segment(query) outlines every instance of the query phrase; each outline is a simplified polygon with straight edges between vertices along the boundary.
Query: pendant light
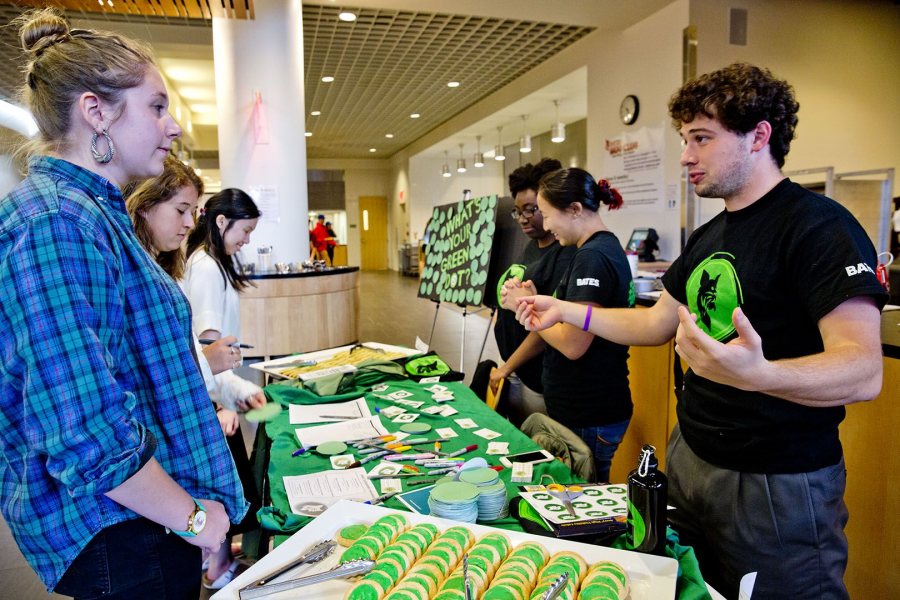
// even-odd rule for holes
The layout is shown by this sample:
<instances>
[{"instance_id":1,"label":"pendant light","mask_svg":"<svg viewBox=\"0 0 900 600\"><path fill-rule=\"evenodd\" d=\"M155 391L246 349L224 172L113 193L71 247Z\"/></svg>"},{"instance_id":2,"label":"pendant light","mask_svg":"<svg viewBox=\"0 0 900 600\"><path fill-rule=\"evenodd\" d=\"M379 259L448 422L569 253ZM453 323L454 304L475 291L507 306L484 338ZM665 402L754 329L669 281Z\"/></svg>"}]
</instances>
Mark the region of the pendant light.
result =
<instances>
[{"instance_id":1,"label":"pendant light","mask_svg":"<svg viewBox=\"0 0 900 600\"><path fill-rule=\"evenodd\" d=\"M460 151L459 154L459 158L457 161L457 173L464 173L467 171L465 158L464 160L463 155L463 143L460 143L459 146Z\"/></svg>"},{"instance_id":2,"label":"pendant light","mask_svg":"<svg viewBox=\"0 0 900 600\"><path fill-rule=\"evenodd\" d=\"M448 152L444 150L445 159L441 169L441 173L443 177L447 178L451 177L451 174L448 162Z\"/></svg>"},{"instance_id":3,"label":"pendant light","mask_svg":"<svg viewBox=\"0 0 900 600\"><path fill-rule=\"evenodd\" d=\"M558 100L554 100L554 104L556 108L556 123L551 128L551 141L554 143L560 143L566 140L565 125L559 120L559 104Z\"/></svg>"},{"instance_id":4,"label":"pendant light","mask_svg":"<svg viewBox=\"0 0 900 600\"><path fill-rule=\"evenodd\" d=\"M519 153L527 153L531 152L532 148L532 144L531 137L528 132L527 127L527 116L522 115L523 127L523 134L519 141Z\"/></svg>"},{"instance_id":5,"label":"pendant light","mask_svg":"<svg viewBox=\"0 0 900 600\"><path fill-rule=\"evenodd\" d=\"M498 161L502 161L506 158L504 154L502 142L502 126L497 128L498 132L498 143L494 150L494 158Z\"/></svg>"},{"instance_id":6,"label":"pendant light","mask_svg":"<svg viewBox=\"0 0 900 600\"><path fill-rule=\"evenodd\" d=\"M480 143L481 137L479 134L476 138L476 151L473 164L476 168L480 168L484 166L484 156L480 149Z\"/></svg>"}]
</instances>

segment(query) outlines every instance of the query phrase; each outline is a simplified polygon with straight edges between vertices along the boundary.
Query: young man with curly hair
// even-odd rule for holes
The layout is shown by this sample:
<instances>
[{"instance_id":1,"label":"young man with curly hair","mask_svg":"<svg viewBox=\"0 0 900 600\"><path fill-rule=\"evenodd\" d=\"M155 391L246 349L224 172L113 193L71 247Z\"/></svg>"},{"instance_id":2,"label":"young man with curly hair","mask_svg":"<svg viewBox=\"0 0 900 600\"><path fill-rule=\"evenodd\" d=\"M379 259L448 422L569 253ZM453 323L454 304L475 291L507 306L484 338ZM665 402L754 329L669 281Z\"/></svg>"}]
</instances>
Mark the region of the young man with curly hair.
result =
<instances>
[{"instance_id":1,"label":"young man with curly hair","mask_svg":"<svg viewBox=\"0 0 900 600\"><path fill-rule=\"evenodd\" d=\"M609 340L631 345L657 345L675 337L677 353L689 365L667 454L671 524L697 552L704 577L728 597L737 597L741 575L758 571L754 598L848 598L842 577L847 564L845 470L838 430L847 404L870 400L881 391L880 309L888 298L875 276L876 255L870 239L849 212L834 201L791 182L781 172L797 123L798 106L791 86L766 70L747 64L735 64L688 82L671 99L668 111L685 144L681 159L698 196L724 198L725 210L693 233L682 253L662 279L666 290L657 304L646 311L597 310L586 320L585 308L541 296L521 301L517 314L526 327L540 329L560 321L580 325Z\"/></svg>"}]
</instances>

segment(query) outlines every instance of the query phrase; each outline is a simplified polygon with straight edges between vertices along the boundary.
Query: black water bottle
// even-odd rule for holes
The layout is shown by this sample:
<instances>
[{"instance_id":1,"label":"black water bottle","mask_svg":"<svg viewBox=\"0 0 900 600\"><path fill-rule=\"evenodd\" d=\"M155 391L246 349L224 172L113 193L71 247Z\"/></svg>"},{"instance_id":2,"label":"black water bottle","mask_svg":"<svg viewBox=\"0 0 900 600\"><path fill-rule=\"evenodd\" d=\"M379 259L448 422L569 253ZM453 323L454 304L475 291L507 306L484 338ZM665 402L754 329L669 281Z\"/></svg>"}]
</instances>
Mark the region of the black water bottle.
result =
<instances>
[{"instance_id":1,"label":"black water bottle","mask_svg":"<svg viewBox=\"0 0 900 600\"><path fill-rule=\"evenodd\" d=\"M638 467L628 477L627 500L628 504L627 531L627 548L641 552L660 555L665 555L667 517L666 513L667 501L667 478L658 468L658 460L655 455L655 447L648 444L643 446Z\"/></svg>"}]
</instances>

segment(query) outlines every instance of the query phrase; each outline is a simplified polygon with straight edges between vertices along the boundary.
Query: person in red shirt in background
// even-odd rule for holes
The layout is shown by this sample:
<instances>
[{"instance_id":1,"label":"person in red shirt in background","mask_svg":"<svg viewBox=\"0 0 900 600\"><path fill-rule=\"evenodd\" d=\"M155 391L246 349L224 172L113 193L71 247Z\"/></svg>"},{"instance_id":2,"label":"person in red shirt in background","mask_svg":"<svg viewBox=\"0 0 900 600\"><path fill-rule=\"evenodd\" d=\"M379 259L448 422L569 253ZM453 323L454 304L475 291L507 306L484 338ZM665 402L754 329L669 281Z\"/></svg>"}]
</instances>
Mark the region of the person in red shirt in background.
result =
<instances>
[{"instance_id":1,"label":"person in red shirt in background","mask_svg":"<svg viewBox=\"0 0 900 600\"><path fill-rule=\"evenodd\" d=\"M317 218L317 222L312 231L312 237L316 255L315 254L314 260L327 260L327 239L329 236L328 232L324 224L325 222L325 217L323 214L319 214Z\"/></svg>"}]
</instances>

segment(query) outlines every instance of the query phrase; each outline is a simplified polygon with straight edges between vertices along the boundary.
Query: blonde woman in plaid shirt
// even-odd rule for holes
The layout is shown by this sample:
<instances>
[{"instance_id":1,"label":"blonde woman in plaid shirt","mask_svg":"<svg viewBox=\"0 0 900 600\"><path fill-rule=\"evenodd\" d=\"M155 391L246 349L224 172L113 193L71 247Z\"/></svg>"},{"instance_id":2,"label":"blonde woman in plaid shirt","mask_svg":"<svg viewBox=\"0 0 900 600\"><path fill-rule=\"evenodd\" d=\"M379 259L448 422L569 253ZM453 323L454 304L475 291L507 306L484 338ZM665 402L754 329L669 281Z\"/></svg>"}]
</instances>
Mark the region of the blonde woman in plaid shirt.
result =
<instances>
[{"instance_id":1,"label":"blonde woman in plaid shirt","mask_svg":"<svg viewBox=\"0 0 900 600\"><path fill-rule=\"evenodd\" d=\"M119 189L128 182L158 175L180 129L168 113L166 88L148 50L133 41L111 33L72 29L52 10L24 14L20 23L22 45L30 55L23 97L38 123L41 137L29 161L27 178L0 202L0 389L0 507L23 554L50 590L80 598L196 598L199 594L201 548L218 549L232 520L238 522L247 510L239 480L192 352L189 306L173 280L154 264L135 236Z\"/></svg>"}]
</instances>

